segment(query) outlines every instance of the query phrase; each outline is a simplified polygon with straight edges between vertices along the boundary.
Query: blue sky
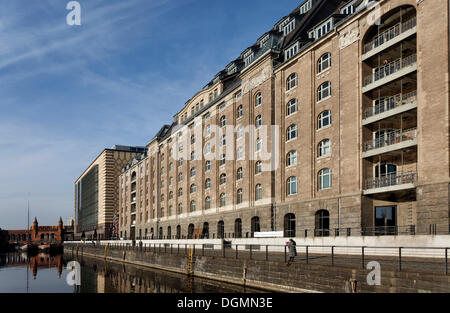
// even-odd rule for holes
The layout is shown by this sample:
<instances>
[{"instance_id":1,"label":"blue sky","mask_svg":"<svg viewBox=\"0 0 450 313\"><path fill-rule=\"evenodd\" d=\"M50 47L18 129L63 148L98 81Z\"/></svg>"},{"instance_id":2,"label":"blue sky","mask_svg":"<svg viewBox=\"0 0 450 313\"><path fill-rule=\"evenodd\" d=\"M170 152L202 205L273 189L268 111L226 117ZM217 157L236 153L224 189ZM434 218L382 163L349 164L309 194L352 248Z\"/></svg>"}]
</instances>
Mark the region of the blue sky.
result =
<instances>
[{"instance_id":1,"label":"blue sky","mask_svg":"<svg viewBox=\"0 0 450 313\"><path fill-rule=\"evenodd\" d=\"M60 215L65 220L73 215L73 184L80 174L104 148L109 148L116 144L145 146L164 123L169 123L186 101L207 83L221 70L281 18L291 12L302 0L269 1L265 0L81 0L81 26L67 26L66 20L68 0L0 0L0 229L22 229L26 227L27 198L31 204L31 217L37 216L41 225L55 225Z\"/></svg>"}]
</instances>

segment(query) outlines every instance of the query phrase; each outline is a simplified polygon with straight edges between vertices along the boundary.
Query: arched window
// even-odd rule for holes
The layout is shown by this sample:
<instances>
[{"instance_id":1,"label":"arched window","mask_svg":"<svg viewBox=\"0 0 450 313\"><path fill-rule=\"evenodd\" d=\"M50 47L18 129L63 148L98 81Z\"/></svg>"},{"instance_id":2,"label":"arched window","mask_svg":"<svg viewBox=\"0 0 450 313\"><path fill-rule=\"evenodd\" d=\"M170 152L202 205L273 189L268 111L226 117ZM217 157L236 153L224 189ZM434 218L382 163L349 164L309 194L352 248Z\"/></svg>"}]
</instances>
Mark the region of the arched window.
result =
<instances>
[{"instance_id":1,"label":"arched window","mask_svg":"<svg viewBox=\"0 0 450 313\"><path fill-rule=\"evenodd\" d=\"M223 193L220 196L220 207L225 207L226 205L226 195L227 194Z\"/></svg>"},{"instance_id":2,"label":"arched window","mask_svg":"<svg viewBox=\"0 0 450 313\"><path fill-rule=\"evenodd\" d=\"M205 171L207 172L211 170L211 161L207 160L209 161L206 161L205 166Z\"/></svg>"},{"instance_id":3,"label":"arched window","mask_svg":"<svg viewBox=\"0 0 450 313\"><path fill-rule=\"evenodd\" d=\"M162 240L163 238L163 229L161 226L159 229L159 239Z\"/></svg>"},{"instance_id":4,"label":"arched window","mask_svg":"<svg viewBox=\"0 0 450 313\"><path fill-rule=\"evenodd\" d=\"M225 234L224 229L224 221L219 221L217 225L217 238L222 239L223 239Z\"/></svg>"},{"instance_id":5,"label":"arched window","mask_svg":"<svg viewBox=\"0 0 450 313\"><path fill-rule=\"evenodd\" d=\"M173 214L173 206L171 205L170 204L169 209L168 216L172 216Z\"/></svg>"},{"instance_id":6,"label":"arched window","mask_svg":"<svg viewBox=\"0 0 450 313\"><path fill-rule=\"evenodd\" d=\"M172 200L173 198L173 193L171 190L169 193L169 200Z\"/></svg>"},{"instance_id":7,"label":"arched window","mask_svg":"<svg viewBox=\"0 0 450 313\"><path fill-rule=\"evenodd\" d=\"M131 182L137 181L136 180L137 175L136 172L133 172L131 176Z\"/></svg>"},{"instance_id":8,"label":"arched window","mask_svg":"<svg viewBox=\"0 0 450 313\"><path fill-rule=\"evenodd\" d=\"M209 239L209 223L205 222L203 225L202 236L203 239Z\"/></svg>"},{"instance_id":9,"label":"arched window","mask_svg":"<svg viewBox=\"0 0 450 313\"><path fill-rule=\"evenodd\" d=\"M293 150L288 153L286 159L286 166L292 166L297 164L297 151Z\"/></svg>"},{"instance_id":10,"label":"arched window","mask_svg":"<svg viewBox=\"0 0 450 313\"><path fill-rule=\"evenodd\" d=\"M239 118L243 116L243 107L241 104L237 109L237 118Z\"/></svg>"},{"instance_id":11,"label":"arched window","mask_svg":"<svg viewBox=\"0 0 450 313\"><path fill-rule=\"evenodd\" d=\"M234 234L235 236L233 237L238 238L242 238L242 220L240 219L236 219L235 222L235 230Z\"/></svg>"},{"instance_id":12,"label":"arched window","mask_svg":"<svg viewBox=\"0 0 450 313\"><path fill-rule=\"evenodd\" d=\"M256 128L260 128L262 125L262 116L260 115L258 115L255 120L255 126Z\"/></svg>"},{"instance_id":13,"label":"arched window","mask_svg":"<svg viewBox=\"0 0 450 313\"><path fill-rule=\"evenodd\" d=\"M238 169L237 172L237 180L239 180L243 179L243 171L242 167Z\"/></svg>"},{"instance_id":14,"label":"arched window","mask_svg":"<svg viewBox=\"0 0 450 313\"><path fill-rule=\"evenodd\" d=\"M166 216L165 215L165 210L163 206L160 210L161 216L162 217Z\"/></svg>"},{"instance_id":15,"label":"arched window","mask_svg":"<svg viewBox=\"0 0 450 313\"><path fill-rule=\"evenodd\" d=\"M318 129L321 129L327 126L331 125L332 121L331 111L329 110L327 110L323 112L318 116Z\"/></svg>"},{"instance_id":16,"label":"arched window","mask_svg":"<svg viewBox=\"0 0 450 313\"><path fill-rule=\"evenodd\" d=\"M206 197L205 202L205 210L207 210L211 209L211 199L208 195L208 197Z\"/></svg>"},{"instance_id":17,"label":"arched window","mask_svg":"<svg viewBox=\"0 0 450 313\"><path fill-rule=\"evenodd\" d=\"M260 218L257 216L256 216L251 219L251 236L253 239L255 231L256 232L260 232Z\"/></svg>"},{"instance_id":18,"label":"arched window","mask_svg":"<svg viewBox=\"0 0 450 313\"><path fill-rule=\"evenodd\" d=\"M318 65L317 72L320 73L326 70L331 67L331 54L329 53L327 53L323 55L322 56L318 61Z\"/></svg>"},{"instance_id":19,"label":"arched window","mask_svg":"<svg viewBox=\"0 0 450 313\"><path fill-rule=\"evenodd\" d=\"M172 238L171 231L171 226L168 226L167 229L167 239L172 239L171 236Z\"/></svg>"},{"instance_id":20,"label":"arched window","mask_svg":"<svg viewBox=\"0 0 450 313\"><path fill-rule=\"evenodd\" d=\"M221 174L220 177L220 185L222 185L226 183L226 174Z\"/></svg>"},{"instance_id":21,"label":"arched window","mask_svg":"<svg viewBox=\"0 0 450 313\"><path fill-rule=\"evenodd\" d=\"M179 224L176 228L176 239L181 239L181 227Z\"/></svg>"},{"instance_id":22,"label":"arched window","mask_svg":"<svg viewBox=\"0 0 450 313\"><path fill-rule=\"evenodd\" d=\"M191 177L195 177L196 175L196 168L194 168L196 167L192 168L190 172L191 176Z\"/></svg>"},{"instance_id":23,"label":"arched window","mask_svg":"<svg viewBox=\"0 0 450 313\"><path fill-rule=\"evenodd\" d=\"M242 204L243 200L243 191L242 189L238 189L237 194L237 204Z\"/></svg>"},{"instance_id":24,"label":"arched window","mask_svg":"<svg viewBox=\"0 0 450 313\"><path fill-rule=\"evenodd\" d=\"M223 115L220 119L220 125L221 127L225 127L226 125L226 117L224 116Z\"/></svg>"},{"instance_id":25,"label":"arched window","mask_svg":"<svg viewBox=\"0 0 450 313\"><path fill-rule=\"evenodd\" d=\"M321 190L330 189L332 185L332 181L331 170L328 168L321 170L318 175L318 186L319 190Z\"/></svg>"},{"instance_id":26,"label":"arched window","mask_svg":"<svg viewBox=\"0 0 450 313\"><path fill-rule=\"evenodd\" d=\"M296 218L294 214L290 213L284 216L284 235L285 237L289 237L291 238L296 236Z\"/></svg>"},{"instance_id":27,"label":"arched window","mask_svg":"<svg viewBox=\"0 0 450 313\"><path fill-rule=\"evenodd\" d=\"M165 201L165 196L163 193L161 196L161 201Z\"/></svg>"},{"instance_id":28,"label":"arched window","mask_svg":"<svg viewBox=\"0 0 450 313\"><path fill-rule=\"evenodd\" d=\"M196 155L195 151L192 151L191 154L191 159L192 161L196 160Z\"/></svg>"},{"instance_id":29,"label":"arched window","mask_svg":"<svg viewBox=\"0 0 450 313\"><path fill-rule=\"evenodd\" d=\"M262 161L257 161L255 165L255 174L259 174L262 173Z\"/></svg>"},{"instance_id":30,"label":"arched window","mask_svg":"<svg viewBox=\"0 0 450 313\"><path fill-rule=\"evenodd\" d=\"M257 138L256 143L256 152L258 152L262 150L262 140L261 138Z\"/></svg>"},{"instance_id":31,"label":"arched window","mask_svg":"<svg viewBox=\"0 0 450 313\"><path fill-rule=\"evenodd\" d=\"M194 232L195 228L194 224L189 224L188 229L188 239L193 239Z\"/></svg>"},{"instance_id":32,"label":"arched window","mask_svg":"<svg viewBox=\"0 0 450 313\"><path fill-rule=\"evenodd\" d=\"M197 190L197 188L195 184L192 184L190 188L190 193L195 193Z\"/></svg>"},{"instance_id":33,"label":"arched window","mask_svg":"<svg viewBox=\"0 0 450 313\"><path fill-rule=\"evenodd\" d=\"M331 82L325 82L319 87L318 92L318 101L324 100L325 98L330 97L332 93L331 86Z\"/></svg>"},{"instance_id":34,"label":"arched window","mask_svg":"<svg viewBox=\"0 0 450 313\"><path fill-rule=\"evenodd\" d=\"M184 189L180 188L178 190L178 195L180 198L183 194L183 190Z\"/></svg>"},{"instance_id":35,"label":"arched window","mask_svg":"<svg viewBox=\"0 0 450 313\"><path fill-rule=\"evenodd\" d=\"M315 236L320 237L325 237L329 236L330 220L329 222L330 215L328 211L326 210L321 210L315 213Z\"/></svg>"},{"instance_id":36,"label":"arched window","mask_svg":"<svg viewBox=\"0 0 450 313\"><path fill-rule=\"evenodd\" d=\"M331 141L328 139L324 139L326 140L321 141L318 146L318 156L321 157L331 155L332 150Z\"/></svg>"},{"instance_id":37,"label":"arched window","mask_svg":"<svg viewBox=\"0 0 450 313\"><path fill-rule=\"evenodd\" d=\"M296 195L298 191L297 178L298 177L292 176L294 177L290 177L287 181L287 194L288 196L292 195Z\"/></svg>"},{"instance_id":38,"label":"arched window","mask_svg":"<svg viewBox=\"0 0 450 313\"><path fill-rule=\"evenodd\" d=\"M288 77L286 85L286 90L288 91L292 89L298 85L298 77L296 73L294 73Z\"/></svg>"},{"instance_id":39,"label":"arched window","mask_svg":"<svg viewBox=\"0 0 450 313\"><path fill-rule=\"evenodd\" d=\"M262 200L263 194L263 189L261 184L257 184L255 188L255 199L256 201L261 200Z\"/></svg>"},{"instance_id":40,"label":"arched window","mask_svg":"<svg viewBox=\"0 0 450 313\"><path fill-rule=\"evenodd\" d=\"M196 210L196 202L194 199L192 202L191 200L190 207L190 212L195 212Z\"/></svg>"},{"instance_id":41,"label":"arched window","mask_svg":"<svg viewBox=\"0 0 450 313\"><path fill-rule=\"evenodd\" d=\"M258 93L256 96L256 99L255 106L258 106L262 104L263 97L262 99L262 93Z\"/></svg>"},{"instance_id":42,"label":"arched window","mask_svg":"<svg viewBox=\"0 0 450 313\"><path fill-rule=\"evenodd\" d=\"M183 173L179 173L178 179L179 177L179 182L182 182L183 180Z\"/></svg>"},{"instance_id":43,"label":"arched window","mask_svg":"<svg viewBox=\"0 0 450 313\"><path fill-rule=\"evenodd\" d=\"M206 179L205 184L205 189L210 189L211 187L211 179L207 178L209 179Z\"/></svg>"},{"instance_id":44,"label":"arched window","mask_svg":"<svg viewBox=\"0 0 450 313\"><path fill-rule=\"evenodd\" d=\"M195 144L196 140L196 139L195 135L192 135L191 138L191 144Z\"/></svg>"},{"instance_id":45,"label":"arched window","mask_svg":"<svg viewBox=\"0 0 450 313\"><path fill-rule=\"evenodd\" d=\"M178 208L178 213L179 215L183 213L183 207L182 203L179 203Z\"/></svg>"},{"instance_id":46,"label":"arched window","mask_svg":"<svg viewBox=\"0 0 450 313\"><path fill-rule=\"evenodd\" d=\"M286 116L289 116L297 112L298 110L298 104L297 99L293 99L289 101L286 106Z\"/></svg>"},{"instance_id":47,"label":"arched window","mask_svg":"<svg viewBox=\"0 0 450 313\"><path fill-rule=\"evenodd\" d=\"M297 138L298 133L297 129L298 131L297 125L294 124L288 127L286 135L287 141L292 140L296 138Z\"/></svg>"}]
</instances>

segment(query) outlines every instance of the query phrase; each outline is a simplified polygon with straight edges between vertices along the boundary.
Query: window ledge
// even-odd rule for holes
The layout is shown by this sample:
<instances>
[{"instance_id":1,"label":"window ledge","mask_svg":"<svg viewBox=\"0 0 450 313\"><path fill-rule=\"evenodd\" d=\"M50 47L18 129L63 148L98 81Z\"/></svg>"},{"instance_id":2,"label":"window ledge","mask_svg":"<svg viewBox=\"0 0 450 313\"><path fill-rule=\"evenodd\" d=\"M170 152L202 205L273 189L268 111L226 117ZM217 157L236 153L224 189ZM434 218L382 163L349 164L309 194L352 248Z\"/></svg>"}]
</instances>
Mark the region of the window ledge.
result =
<instances>
[{"instance_id":1,"label":"window ledge","mask_svg":"<svg viewBox=\"0 0 450 313\"><path fill-rule=\"evenodd\" d=\"M325 98L324 98L317 102L315 103L317 104L321 103L331 98L333 96L331 95L329 96L328 96Z\"/></svg>"}]
</instances>

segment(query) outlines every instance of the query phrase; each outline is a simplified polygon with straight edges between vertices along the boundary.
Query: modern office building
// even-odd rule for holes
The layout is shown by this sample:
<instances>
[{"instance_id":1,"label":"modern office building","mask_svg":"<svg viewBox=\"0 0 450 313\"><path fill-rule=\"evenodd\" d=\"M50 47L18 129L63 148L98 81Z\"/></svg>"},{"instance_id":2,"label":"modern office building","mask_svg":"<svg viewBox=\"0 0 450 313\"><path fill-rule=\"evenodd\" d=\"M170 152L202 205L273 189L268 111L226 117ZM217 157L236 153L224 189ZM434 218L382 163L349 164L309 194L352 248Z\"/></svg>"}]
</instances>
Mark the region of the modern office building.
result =
<instances>
[{"instance_id":1,"label":"modern office building","mask_svg":"<svg viewBox=\"0 0 450 313\"><path fill-rule=\"evenodd\" d=\"M112 227L114 215L118 210L118 196L119 192L118 179L123 167L134 157L145 152L145 147L114 146L112 149L105 149L100 154L75 182L75 205L74 216L75 236L79 238L84 235L88 239L96 236L100 239L107 239L111 237Z\"/></svg>"},{"instance_id":2,"label":"modern office building","mask_svg":"<svg viewBox=\"0 0 450 313\"><path fill-rule=\"evenodd\" d=\"M449 65L449 0L384 0L376 1L348 0L309 0L303 2L214 77L212 81L190 99L175 117L172 125L165 125L147 146L147 153L140 155L124 168L119 181L119 228L121 238L231 238L250 237L257 231L284 231L286 236L321 236L349 234L375 235L449 232Z\"/></svg>"}]
</instances>

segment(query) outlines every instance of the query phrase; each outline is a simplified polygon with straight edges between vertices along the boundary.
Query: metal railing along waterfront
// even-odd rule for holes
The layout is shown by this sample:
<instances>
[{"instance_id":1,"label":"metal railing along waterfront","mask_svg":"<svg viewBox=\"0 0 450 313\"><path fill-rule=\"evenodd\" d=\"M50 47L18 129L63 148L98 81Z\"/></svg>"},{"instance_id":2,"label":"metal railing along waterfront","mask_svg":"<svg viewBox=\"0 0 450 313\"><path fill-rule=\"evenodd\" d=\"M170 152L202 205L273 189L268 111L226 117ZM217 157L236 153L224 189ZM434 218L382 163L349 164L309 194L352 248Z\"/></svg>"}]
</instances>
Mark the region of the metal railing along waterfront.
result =
<instances>
[{"instance_id":1,"label":"metal railing along waterfront","mask_svg":"<svg viewBox=\"0 0 450 313\"><path fill-rule=\"evenodd\" d=\"M448 254L450 247L409 247L387 246L355 246L333 245L296 245L296 255L292 261L288 245L240 244L232 244L232 242L225 242L221 244L198 244L194 242L182 244L174 244L170 242L147 244L138 241L134 244L117 242L104 244L97 243L73 244L66 244L66 249L74 253L89 252L83 247L88 247L92 249L97 249L99 254L107 256L112 251L133 251L137 253L153 253L174 255L186 257L190 256L207 256L211 257L283 262L288 263L294 262L299 263L360 268L365 269L368 263L374 261L378 262L383 269L387 270L423 272L449 275Z\"/></svg>"},{"instance_id":2,"label":"metal railing along waterfront","mask_svg":"<svg viewBox=\"0 0 450 313\"><path fill-rule=\"evenodd\" d=\"M364 82L364 86L370 85L370 84L378 81L384 78L394 74L407 67L416 64L417 60L417 56L418 55L414 54L409 56L395 60L377 68L373 69L373 73L370 75L365 77Z\"/></svg>"},{"instance_id":3,"label":"metal railing along waterfront","mask_svg":"<svg viewBox=\"0 0 450 313\"><path fill-rule=\"evenodd\" d=\"M417 25L417 21L416 17L413 18L402 23L398 23L374 37L371 41L364 45L364 53L367 53L387 42L388 42L397 37L401 34L413 28Z\"/></svg>"},{"instance_id":4,"label":"metal railing along waterfront","mask_svg":"<svg viewBox=\"0 0 450 313\"><path fill-rule=\"evenodd\" d=\"M398 130L387 132L383 135L378 138L365 142L364 147L364 151L366 152L377 149L386 147L397 144L402 142L409 141L413 140L417 138L417 131L416 127L411 129L403 130Z\"/></svg>"},{"instance_id":5,"label":"metal railing along waterfront","mask_svg":"<svg viewBox=\"0 0 450 313\"><path fill-rule=\"evenodd\" d=\"M417 91L413 91L405 94L398 94L390 97L386 97L382 98L376 100L377 104L372 107L368 108L364 111L364 119L366 119L395 109L406 104L412 103L417 100Z\"/></svg>"},{"instance_id":6,"label":"metal railing along waterfront","mask_svg":"<svg viewBox=\"0 0 450 313\"><path fill-rule=\"evenodd\" d=\"M366 190L376 189L401 185L408 184L412 184L416 182L416 172L411 172L409 173L394 173L383 175L382 177L370 179L366 180L365 189Z\"/></svg>"}]
</instances>

